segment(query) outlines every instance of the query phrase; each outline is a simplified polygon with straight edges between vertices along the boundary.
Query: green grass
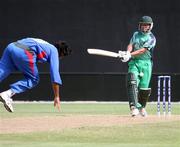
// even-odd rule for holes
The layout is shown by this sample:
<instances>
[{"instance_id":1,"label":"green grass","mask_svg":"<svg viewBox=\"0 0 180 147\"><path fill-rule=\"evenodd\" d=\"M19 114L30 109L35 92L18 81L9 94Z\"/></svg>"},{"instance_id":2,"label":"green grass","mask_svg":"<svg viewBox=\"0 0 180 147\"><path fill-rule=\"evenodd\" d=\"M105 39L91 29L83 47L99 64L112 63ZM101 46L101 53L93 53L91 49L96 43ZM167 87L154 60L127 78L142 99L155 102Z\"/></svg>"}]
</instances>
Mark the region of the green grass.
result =
<instances>
[{"instance_id":1,"label":"green grass","mask_svg":"<svg viewBox=\"0 0 180 147\"><path fill-rule=\"evenodd\" d=\"M77 115L81 114L82 115L92 114L99 115L124 115L129 115L130 112L129 111L128 104L119 104L114 103L106 104L108 103L103 104L95 103L83 103L85 104L77 103L65 103L61 104L61 112L59 113L56 108L55 110L52 103L51 104L47 103L27 103L23 104L14 104L15 113L7 113L6 110L5 111L3 107L0 103L0 117L18 117L23 116L21 117L32 116L45 116L52 115L50 116L63 115L70 114ZM148 112L148 114L155 115L157 110L156 105L157 104L149 103L146 108ZM180 103L173 103L172 106L172 114L177 115L177 114L180 115Z\"/></svg>"},{"instance_id":2,"label":"green grass","mask_svg":"<svg viewBox=\"0 0 180 147\"><path fill-rule=\"evenodd\" d=\"M63 130L59 131L35 132L31 133L3 134L0 131L0 147L135 147L179 147L180 141L179 137L180 135L180 120L178 121L167 121L156 123L151 123L133 124L121 125L105 127L104 126L98 127L89 127L91 126L76 128L67 128ZM129 110L127 104L62 104L60 113L55 109L53 108L53 104L41 104L36 103L32 104L15 104L15 113L11 114L6 112L0 104L0 118L29 117L53 116L84 115L129 115ZM180 115L180 103L172 105L172 113L176 115ZM156 105L149 103L147 109L148 113L152 115L156 113ZM0 123L1 126L1 120Z\"/></svg>"},{"instance_id":3,"label":"green grass","mask_svg":"<svg viewBox=\"0 0 180 147\"><path fill-rule=\"evenodd\" d=\"M0 116L3 117L16 117L25 116L23 117L30 116L44 116L49 115L53 116L60 115L68 115L66 114L80 115L78 114L84 115L91 114L100 115L104 114L104 115L108 114L113 115L128 115L129 113L128 107L127 104L101 104L95 103L97 104L87 103L82 104L78 103L71 103L69 104L65 103L61 104L61 110L60 114L57 110L58 109L54 109L53 104L49 104L45 103L46 104L31 103L28 103L24 104L14 104L15 113L6 113L6 110L3 108L0 109Z\"/></svg>"},{"instance_id":4,"label":"green grass","mask_svg":"<svg viewBox=\"0 0 180 147\"><path fill-rule=\"evenodd\" d=\"M49 146L53 147L60 146L65 146L69 147L74 146L82 147L84 146L88 147L93 146L122 146L145 146L154 147L165 146L169 147L178 146L180 142L178 139L179 137L178 129L180 129L177 122L171 124L165 123L161 124L139 125L132 125L124 127L89 127L73 129L67 129L66 131L58 132L31 133L25 134L5 135L1 135L1 140L7 140L3 141L3 145L7 147L13 146L14 147L18 146L19 147L23 146L30 147L44 147ZM172 130L169 132L167 131Z\"/></svg>"}]
</instances>

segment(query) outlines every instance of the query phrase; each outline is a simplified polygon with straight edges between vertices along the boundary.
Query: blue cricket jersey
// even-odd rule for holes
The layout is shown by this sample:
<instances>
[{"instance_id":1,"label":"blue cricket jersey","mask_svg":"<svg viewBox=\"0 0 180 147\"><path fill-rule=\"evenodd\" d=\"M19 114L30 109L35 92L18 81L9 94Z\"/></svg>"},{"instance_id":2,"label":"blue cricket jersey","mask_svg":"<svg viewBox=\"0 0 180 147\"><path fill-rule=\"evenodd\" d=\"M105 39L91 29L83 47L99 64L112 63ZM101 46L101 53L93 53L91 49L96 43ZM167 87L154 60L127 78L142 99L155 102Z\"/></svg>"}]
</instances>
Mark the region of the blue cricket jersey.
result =
<instances>
[{"instance_id":1,"label":"blue cricket jersey","mask_svg":"<svg viewBox=\"0 0 180 147\"><path fill-rule=\"evenodd\" d=\"M59 57L57 49L55 46L41 39L35 38L24 38L26 39L18 40L17 42L27 46L33 51L35 56L33 60L37 60L34 62L48 62L50 65L50 69L51 81L55 83L62 84L62 82L59 71Z\"/></svg>"}]
</instances>

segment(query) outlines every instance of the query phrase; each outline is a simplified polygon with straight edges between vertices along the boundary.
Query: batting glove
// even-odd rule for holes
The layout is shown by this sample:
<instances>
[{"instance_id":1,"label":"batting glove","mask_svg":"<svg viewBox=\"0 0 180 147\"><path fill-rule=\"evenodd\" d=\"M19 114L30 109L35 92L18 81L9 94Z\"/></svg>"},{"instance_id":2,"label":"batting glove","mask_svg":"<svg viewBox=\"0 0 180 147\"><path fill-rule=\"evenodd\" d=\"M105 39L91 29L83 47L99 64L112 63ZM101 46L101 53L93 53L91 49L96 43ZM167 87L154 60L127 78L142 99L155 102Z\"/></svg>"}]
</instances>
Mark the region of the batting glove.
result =
<instances>
[{"instance_id":1,"label":"batting glove","mask_svg":"<svg viewBox=\"0 0 180 147\"><path fill-rule=\"evenodd\" d=\"M124 62L128 62L129 61L131 57L131 53L129 51L125 51L127 52L122 56L121 61Z\"/></svg>"}]
</instances>

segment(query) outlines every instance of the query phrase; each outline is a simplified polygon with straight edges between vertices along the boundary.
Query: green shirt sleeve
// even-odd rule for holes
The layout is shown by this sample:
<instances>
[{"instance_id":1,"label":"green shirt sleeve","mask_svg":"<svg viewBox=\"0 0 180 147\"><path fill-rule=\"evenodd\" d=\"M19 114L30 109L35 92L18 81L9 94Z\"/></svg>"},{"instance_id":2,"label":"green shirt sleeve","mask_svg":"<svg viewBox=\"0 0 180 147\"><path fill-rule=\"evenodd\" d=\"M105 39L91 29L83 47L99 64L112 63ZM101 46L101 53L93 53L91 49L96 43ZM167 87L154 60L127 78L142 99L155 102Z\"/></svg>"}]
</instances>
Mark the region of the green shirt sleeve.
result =
<instances>
[{"instance_id":1,"label":"green shirt sleeve","mask_svg":"<svg viewBox=\"0 0 180 147\"><path fill-rule=\"evenodd\" d=\"M153 34L150 34L147 41L144 43L143 47L148 49L149 50L155 47L156 41L156 40Z\"/></svg>"}]
</instances>

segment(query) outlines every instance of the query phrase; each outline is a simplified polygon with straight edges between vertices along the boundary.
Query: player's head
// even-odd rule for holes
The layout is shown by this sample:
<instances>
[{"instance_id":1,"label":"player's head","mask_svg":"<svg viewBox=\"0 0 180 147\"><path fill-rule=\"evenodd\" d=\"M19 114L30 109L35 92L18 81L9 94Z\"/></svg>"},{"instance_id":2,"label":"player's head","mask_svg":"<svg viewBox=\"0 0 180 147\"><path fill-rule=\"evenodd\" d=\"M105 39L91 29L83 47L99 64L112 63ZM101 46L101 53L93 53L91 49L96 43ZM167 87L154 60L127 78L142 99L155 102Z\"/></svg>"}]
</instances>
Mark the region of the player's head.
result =
<instances>
[{"instance_id":1,"label":"player's head","mask_svg":"<svg viewBox=\"0 0 180 147\"><path fill-rule=\"evenodd\" d=\"M55 42L54 45L58 50L59 56L61 57L70 55L72 52L72 51L67 43L64 41L58 40L60 41Z\"/></svg>"},{"instance_id":2,"label":"player's head","mask_svg":"<svg viewBox=\"0 0 180 147\"><path fill-rule=\"evenodd\" d=\"M140 19L139 24L139 30L143 33L147 33L151 31L153 27L153 21L151 17L149 16L144 16Z\"/></svg>"}]
</instances>

